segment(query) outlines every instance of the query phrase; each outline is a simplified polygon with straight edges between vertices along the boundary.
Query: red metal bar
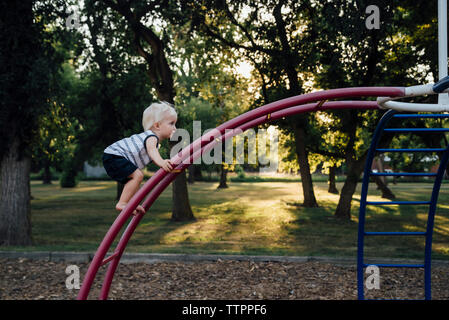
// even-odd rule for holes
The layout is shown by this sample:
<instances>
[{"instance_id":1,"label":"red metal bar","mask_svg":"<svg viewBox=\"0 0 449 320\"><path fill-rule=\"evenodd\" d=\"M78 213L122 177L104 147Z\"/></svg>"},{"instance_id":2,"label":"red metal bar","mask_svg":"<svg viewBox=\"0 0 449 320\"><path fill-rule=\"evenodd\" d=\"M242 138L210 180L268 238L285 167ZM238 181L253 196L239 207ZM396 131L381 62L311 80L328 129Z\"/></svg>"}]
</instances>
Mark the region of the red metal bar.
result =
<instances>
[{"instance_id":1,"label":"red metal bar","mask_svg":"<svg viewBox=\"0 0 449 320\"><path fill-rule=\"evenodd\" d=\"M108 267L103 283L99 298L101 300L107 299L110 288L114 274L122 255L129 240L135 229L145 214L139 214L133 218L127 227L120 240L115 250L116 254L117 254L117 258L112 261Z\"/></svg>"},{"instance_id":2,"label":"red metal bar","mask_svg":"<svg viewBox=\"0 0 449 320\"><path fill-rule=\"evenodd\" d=\"M287 116L300 113L308 112L312 110L316 110L316 104L309 104L307 105L297 106L273 113L271 117L263 116L249 122L239 127L240 131L229 132L217 139L212 140L212 142L205 146L200 150L196 151L190 158L187 164L183 160L183 164L177 167L177 174L168 174L161 181L150 193L148 197L142 205L147 212L154 202L166 188L177 176L181 172L187 168L203 153L210 150L220 141L225 141L233 136L238 132L243 132L248 129L270 121L278 119ZM143 215L133 219L122 236L115 250L119 253L119 258L115 259L109 266L105 276L100 296L101 300L107 299L113 277L119 262L120 258L124 251L129 240L140 221ZM378 109L376 101L340 101L338 102L329 102L322 106L319 110L352 108L357 109Z\"/></svg>"},{"instance_id":3,"label":"red metal bar","mask_svg":"<svg viewBox=\"0 0 449 320\"><path fill-rule=\"evenodd\" d=\"M275 112L297 105L319 100L323 100L336 99L348 97L371 96L404 96L404 88L398 87L375 87L371 88L359 88L337 89L317 92L284 99L258 108L243 114L227 122L216 128L221 135L227 129L234 129L247 122L252 124L247 129L256 125L258 121L254 121L255 118L263 118L263 120L268 120L266 114L271 114L271 120L288 115L288 112L284 114ZM159 169L144 185L134 196L116 219L100 245L88 269L78 296L80 300L87 299L91 286L105 255L116 236L134 210L149 192L154 189L157 184L165 180L161 186L159 194L154 193L156 197L149 197L149 199L154 198L154 200L146 202L149 208L157 197L166 187L175 177L179 173L166 173L163 169ZM176 165L181 164L180 168L175 169L184 169L188 167L181 162L191 155L193 151L201 151L202 147L212 142L215 137L216 132L209 132L184 149L170 160ZM315 110L323 110L327 108L344 108L344 101L334 102L325 103L318 109L316 104L313 104L313 110L311 106L299 106L297 111L290 110L291 114L305 112ZM137 216L136 223L131 222L129 234L124 239L122 253L126 244L140 219ZM365 102L361 101L349 103L351 108L356 105L362 106ZM110 266L116 265L120 259L121 253ZM370 109L374 108L374 102L368 102ZM108 278L109 286L113 276L113 272ZM106 289L105 292L102 296L107 296ZM367 107L358 107L362 109Z\"/></svg>"},{"instance_id":4,"label":"red metal bar","mask_svg":"<svg viewBox=\"0 0 449 320\"><path fill-rule=\"evenodd\" d=\"M115 252L108 257L102 261L101 266L102 266L106 264L112 260L116 257L117 257L119 253L117 252Z\"/></svg>"},{"instance_id":5,"label":"red metal bar","mask_svg":"<svg viewBox=\"0 0 449 320\"><path fill-rule=\"evenodd\" d=\"M178 164L182 161L180 158L184 158L198 150L204 145L210 142L210 139L213 139L217 131L222 134L225 129L232 129L237 127L240 125L264 115L271 114L277 111L296 106L302 105L311 102L316 101L354 97L373 96L371 97L384 96L400 97L404 95L404 88L400 87L363 87L359 88L355 88L335 89L311 93L288 98L271 103L245 113L235 118L224 123L211 132L204 135L185 148L176 156L171 160Z\"/></svg>"}]
</instances>

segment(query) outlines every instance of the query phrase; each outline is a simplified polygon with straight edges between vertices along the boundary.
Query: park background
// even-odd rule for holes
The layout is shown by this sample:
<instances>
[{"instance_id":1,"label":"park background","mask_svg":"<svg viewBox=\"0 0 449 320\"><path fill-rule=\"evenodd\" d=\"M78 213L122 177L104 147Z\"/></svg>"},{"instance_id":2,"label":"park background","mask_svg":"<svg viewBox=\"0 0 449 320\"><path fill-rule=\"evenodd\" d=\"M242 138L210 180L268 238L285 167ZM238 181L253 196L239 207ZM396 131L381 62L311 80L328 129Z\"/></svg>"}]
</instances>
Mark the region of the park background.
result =
<instances>
[{"instance_id":1,"label":"park background","mask_svg":"<svg viewBox=\"0 0 449 320\"><path fill-rule=\"evenodd\" d=\"M201 121L203 129L213 128L249 110L280 99L323 89L370 86L407 86L437 81L437 1L238 1L84 1L37 1L5 2L1 3L0 105L1 198L0 209L0 242L4 251L94 251L117 215L113 206L121 187L106 177L89 177L83 168L101 165L102 150L114 141L141 131L141 113L152 101L164 100L175 104L179 116L177 127L192 130L192 121ZM194 253L341 256L355 257L361 177L373 131L384 111L340 110L299 115L269 123L279 130L279 165L277 174L260 176L258 165L193 165L166 190L143 219L127 249L131 252ZM390 206L367 210L373 229L391 231L424 231L427 214L422 207L404 208ZM393 180L377 179L371 186L372 199L428 200L433 180L401 178ZM424 239L378 239L367 245L367 256L418 258L423 256ZM391 154L377 159L375 170L411 171L433 171L439 157L425 157L415 154ZM449 253L448 193L443 183L435 225L433 249L435 259L448 259ZM399 136L390 141L394 147L431 147L446 141L443 135L429 141L422 136ZM379 28L368 28L366 7L374 4L379 10ZM171 146L166 140L160 150L164 158L169 157ZM409 126L443 124L410 119ZM158 168L151 164L145 174L148 179ZM434 101L426 97L420 101Z\"/></svg>"}]
</instances>

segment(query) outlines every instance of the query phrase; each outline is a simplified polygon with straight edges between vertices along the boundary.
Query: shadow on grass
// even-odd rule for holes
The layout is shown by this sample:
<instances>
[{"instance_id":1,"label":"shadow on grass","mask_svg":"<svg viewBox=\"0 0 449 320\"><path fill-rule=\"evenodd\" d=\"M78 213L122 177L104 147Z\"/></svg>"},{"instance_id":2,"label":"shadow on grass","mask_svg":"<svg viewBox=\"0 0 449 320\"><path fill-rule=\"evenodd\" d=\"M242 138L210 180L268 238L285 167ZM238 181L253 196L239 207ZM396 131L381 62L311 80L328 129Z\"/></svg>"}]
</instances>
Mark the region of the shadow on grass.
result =
<instances>
[{"instance_id":1,"label":"shadow on grass","mask_svg":"<svg viewBox=\"0 0 449 320\"><path fill-rule=\"evenodd\" d=\"M299 188L295 184L267 183L260 184L242 183L231 183L229 189L216 190L217 183L197 183L189 186L189 197L196 221L171 222L171 187L164 191L143 218L127 247L126 252L205 253L271 255L319 255L356 257L360 194L354 194L351 221L333 218L339 196L327 194L327 185L323 183L316 187L319 208L305 208L295 201ZM78 191L73 193L54 187L33 186L33 192L38 198L32 202L33 232L37 249L88 251L95 251L116 217L115 204L115 184L90 182L81 184ZM367 231L420 231L426 227L420 207L404 206L368 207L367 218ZM367 253L374 256L417 257L423 254L423 239L412 237L393 238L389 237L375 237L372 244L368 243ZM434 244L439 246L438 254L447 258L449 238L448 205L441 216L437 213ZM411 200L414 193L418 198L425 196L408 185L394 187L399 200ZM449 194L442 191L440 202L449 202Z\"/></svg>"},{"instance_id":2,"label":"shadow on grass","mask_svg":"<svg viewBox=\"0 0 449 320\"><path fill-rule=\"evenodd\" d=\"M429 205L367 205L365 231L413 232L425 232L427 227L427 222ZM425 236L373 236L369 237L365 237L365 257L373 257L410 258L424 260ZM447 214L448 210L439 208L439 203L448 201L448 196L443 193L440 195L435 218L435 223L433 233L433 247L432 254L433 258L447 258L447 245L449 242L448 234L445 221L442 228L439 228L439 223L443 222L441 219ZM400 201L426 201L430 200L433 185L426 185L401 184L391 186L397 197L395 200ZM386 201L380 197L376 200Z\"/></svg>"},{"instance_id":3,"label":"shadow on grass","mask_svg":"<svg viewBox=\"0 0 449 320\"><path fill-rule=\"evenodd\" d=\"M301 245L306 255L312 255L343 256L354 257L356 252L357 230L357 223L353 219L349 220L338 219L334 215L336 204L330 201L319 201L319 208L304 208L301 204L288 202L285 203L290 213L297 217L288 224L284 226L285 233L290 237L292 241Z\"/></svg>"}]
</instances>

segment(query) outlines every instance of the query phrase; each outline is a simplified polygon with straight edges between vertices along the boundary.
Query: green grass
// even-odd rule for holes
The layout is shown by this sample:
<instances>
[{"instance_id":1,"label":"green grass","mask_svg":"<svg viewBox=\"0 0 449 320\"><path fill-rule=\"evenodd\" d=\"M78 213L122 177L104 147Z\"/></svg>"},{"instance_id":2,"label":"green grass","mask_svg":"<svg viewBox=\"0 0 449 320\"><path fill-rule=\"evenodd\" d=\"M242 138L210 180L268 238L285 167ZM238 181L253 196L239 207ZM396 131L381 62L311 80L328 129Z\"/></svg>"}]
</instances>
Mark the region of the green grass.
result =
<instances>
[{"instance_id":1,"label":"green grass","mask_svg":"<svg viewBox=\"0 0 449 320\"><path fill-rule=\"evenodd\" d=\"M315 191L320 208L304 208L299 205L302 201L301 183L271 182L258 183L242 182L229 182L230 188L217 190L217 183L198 182L189 186L189 197L196 221L171 223L171 186L162 194L142 220L127 247L127 252L190 253L214 254L281 255L348 257L355 257L357 246L358 209L360 197L360 184L353 200L351 221L341 221L333 217L339 196L327 193L327 183L315 182ZM44 185L37 181L32 181L32 219L34 247L10 247L1 249L28 251L95 251L117 215L114 209L116 185L109 181L81 181L77 187L72 189L61 189L58 184ZM367 215L367 231L425 231L426 206L370 206ZM406 258L422 258L424 249L424 237L366 237L366 256ZM443 183L435 223L433 250L433 259L449 259L449 191ZM401 183L396 185L389 184L399 200L428 200L433 184L415 183ZM374 187L370 192L369 200L382 200ZM342 183L336 185L341 190Z\"/></svg>"}]
</instances>

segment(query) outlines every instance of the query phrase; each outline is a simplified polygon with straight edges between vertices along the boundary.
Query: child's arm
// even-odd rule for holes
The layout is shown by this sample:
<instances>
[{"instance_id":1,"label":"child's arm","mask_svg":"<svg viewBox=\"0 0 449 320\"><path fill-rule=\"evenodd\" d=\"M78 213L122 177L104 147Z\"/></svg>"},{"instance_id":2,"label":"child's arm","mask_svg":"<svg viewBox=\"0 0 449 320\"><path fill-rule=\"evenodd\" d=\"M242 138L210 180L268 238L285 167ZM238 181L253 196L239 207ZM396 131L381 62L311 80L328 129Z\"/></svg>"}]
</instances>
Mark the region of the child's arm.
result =
<instances>
[{"instance_id":1,"label":"child's arm","mask_svg":"<svg viewBox=\"0 0 449 320\"><path fill-rule=\"evenodd\" d=\"M170 161L171 160L164 160L160 155L157 148L157 138L155 137L149 137L146 141L146 149L148 154L155 164L162 168L163 169L168 172L171 172L173 169L173 167Z\"/></svg>"}]
</instances>

